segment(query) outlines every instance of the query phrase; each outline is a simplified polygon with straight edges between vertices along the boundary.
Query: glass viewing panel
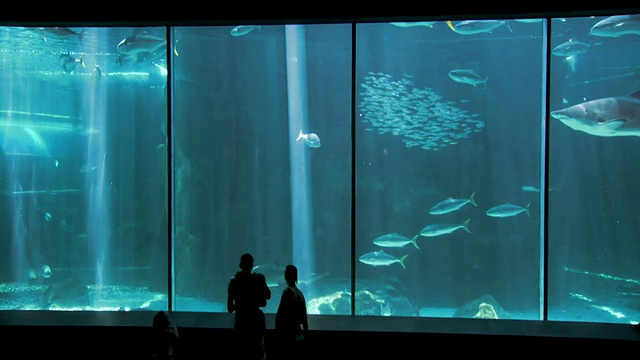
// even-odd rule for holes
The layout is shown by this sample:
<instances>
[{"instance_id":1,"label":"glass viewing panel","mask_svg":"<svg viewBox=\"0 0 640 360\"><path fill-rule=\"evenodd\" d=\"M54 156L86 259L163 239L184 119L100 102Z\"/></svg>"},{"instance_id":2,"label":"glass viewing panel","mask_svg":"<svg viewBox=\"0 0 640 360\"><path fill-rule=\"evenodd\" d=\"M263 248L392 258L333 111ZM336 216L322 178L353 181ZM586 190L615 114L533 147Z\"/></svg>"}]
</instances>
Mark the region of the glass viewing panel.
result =
<instances>
[{"instance_id":1,"label":"glass viewing panel","mask_svg":"<svg viewBox=\"0 0 640 360\"><path fill-rule=\"evenodd\" d=\"M3 215L0 219L0 310L167 310L169 293L168 170L173 171L174 303L176 311L226 312L226 289L244 251L253 254L273 293L265 312L275 313L284 284L284 266L295 263L310 314L351 314L353 296L356 315L539 320L544 297L541 267L541 180L546 69L550 69L548 228L548 320L627 323L639 318L640 246L635 244L640 195L635 189L640 173L634 170L640 108L637 43L639 15L551 19L551 63L546 65L546 19L532 19L378 23L356 24L356 43L352 44L351 24L171 27L173 147L169 148L167 118L167 28L74 28L0 27L0 204ZM351 196L356 196L355 250L351 249ZM356 145L356 194L352 194L352 143ZM356 263L355 294L351 293L352 255ZM356 46L355 74L352 78L352 46ZM351 124L353 90L355 94L355 124ZM168 167L169 150L173 151L173 168Z\"/></svg>"},{"instance_id":2,"label":"glass viewing panel","mask_svg":"<svg viewBox=\"0 0 640 360\"><path fill-rule=\"evenodd\" d=\"M629 323L640 318L639 298L640 294L640 250L637 215L640 211L640 173L637 169L638 142L636 136L640 136L640 85L638 76L640 48L638 42L640 15L552 19L552 46L550 110L549 215L549 320L617 323Z\"/></svg>"},{"instance_id":3,"label":"glass viewing panel","mask_svg":"<svg viewBox=\"0 0 640 360\"><path fill-rule=\"evenodd\" d=\"M356 240L356 315L444 317L517 319L538 319L540 299L540 205L541 125L543 118L544 20L472 20L468 21L358 24L356 44L357 113L356 120L357 221Z\"/></svg>"},{"instance_id":4,"label":"glass viewing panel","mask_svg":"<svg viewBox=\"0 0 640 360\"><path fill-rule=\"evenodd\" d=\"M299 269L299 287L305 292L309 314L350 314L351 228L351 24L328 25L216 26L175 28L176 55L174 60L174 121L175 161L174 165L175 217L175 308L179 311L226 312L227 282L238 270L241 253L250 252L255 258L255 271L265 274L273 296L264 311L275 313L284 287L284 266L294 263Z\"/></svg>"},{"instance_id":5,"label":"glass viewing panel","mask_svg":"<svg viewBox=\"0 0 640 360\"><path fill-rule=\"evenodd\" d=\"M46 28L0 27L0 73L2 85L0 99L0 203L3 215L0 219L0 309L23 310L126 310L167 308L167 204L165 199L167 175L165 138L166 108L165 87L167 74L165 28Z\"/></svg>"}]
</instances>

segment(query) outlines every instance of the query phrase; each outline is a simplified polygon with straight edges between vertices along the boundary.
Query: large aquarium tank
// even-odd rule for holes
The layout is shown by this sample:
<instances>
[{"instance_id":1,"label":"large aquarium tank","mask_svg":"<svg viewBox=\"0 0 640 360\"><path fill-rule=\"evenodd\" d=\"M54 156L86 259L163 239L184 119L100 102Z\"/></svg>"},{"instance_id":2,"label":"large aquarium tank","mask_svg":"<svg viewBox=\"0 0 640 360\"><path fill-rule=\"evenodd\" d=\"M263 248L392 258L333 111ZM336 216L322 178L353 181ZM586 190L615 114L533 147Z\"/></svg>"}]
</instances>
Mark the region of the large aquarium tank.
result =
<instances>
[{"instance_id":1,"label":"large aquarium tank","mask_svg":"<svg viewBox=\"0 0 640 360\"><path fill-rule=\"evenodd\" d=\"M257 24L148 27L0 27L0 115L0 247L0 314L48 314L58 310L84 314L170 310L177 314L199 314L226 319L227 286L245 252L253 253L256 271L265 275L273 295L264 312L275 314L284 288L284 266L295 263L311 319L348 319L329 326L346 327L363 319L383 323L386 319L455 321L459 319L482 319L634 324L640 319L640 246L636 242L640 174L632 165L640 131L640 14L595 17L305 24Z\"/></svg>"},{"instance_id":2,"label":"large aquarium tank","mask_svg":"<svg viewBox=\"0 0 640 360\"><path fill-rule=\"evenodd\" d=\"M0 308L7 310L122 310L167 307L168 228L167 183L167 89L166 32L165 28L76 28L0 27L2 95L0 99L0 202L3 214L0 221L2 260L0 264Z\"/></svg>"}]
</instances>

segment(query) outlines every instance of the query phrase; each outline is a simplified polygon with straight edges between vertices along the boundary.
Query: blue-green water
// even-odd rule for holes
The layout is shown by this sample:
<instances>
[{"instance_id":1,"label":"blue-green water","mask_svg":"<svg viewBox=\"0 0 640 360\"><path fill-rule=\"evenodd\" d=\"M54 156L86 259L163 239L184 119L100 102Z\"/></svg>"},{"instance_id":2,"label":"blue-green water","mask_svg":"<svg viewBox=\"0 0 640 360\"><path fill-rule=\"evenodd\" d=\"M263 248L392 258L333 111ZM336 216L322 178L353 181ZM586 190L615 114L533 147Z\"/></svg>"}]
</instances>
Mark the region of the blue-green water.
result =
<instances>
[{"instance_id":1,"label":"blue-green water","mask_svg":"<svg viewBox=\"0 0 640 360\"><path fill-rule=\"evenodd\" d=\"M350 314L354 298L356 315L462 317L491 317L491 310L482 313L477 305L488 302L498 318L538 319L543 297L549 297L549 319L628 323L638 318L639 247L634 242L639 195L634 186L639 175L631 167L637 137L598 137L574 130L551 117L548 126L548 227L544 226L540 188L544 165L544 123L547 112L590 100L630 94L638 89L638 35L608 38L588 34L600 17L552 20L549 50L571 39L588 44L589 50L570 56L547 55L545 22L503 21L492 31L467 35L452 30L444 21L408 27L385 23L304 25L304 56L288 52L285 25L260 26L241 36L231 35L232 26L174 27L166 40L166 28L72 28L80 37L45 37L40 29L1 28L0 74L4 83L0 100L2 147L3 218L2 307L9 309L165 309L170 277L173 281L175 310L224 312L227 281L236 272L240 254L250 251L271 285L273 297L265 310L274 313L280 296L284 266L294 262L301 270L300 282L312 314ZM123 55L121 42L134 36L171 45L152 46ZM291 68L305 60L304 92L292 93ZM303 102L304 129L291 126L294 100ZM412 241L380 246L373 239L394 232ZM465 204L433 215L429 210L451 197ZM321 141L319 148L297 138L300 132L316 134ZM168 259L169 219L173 219L173 272ZM167 108L167 80L171 80L171 107ZM472 80L461 79L455 74L471 74ZM547 104L547 68L550 91ZM171 183L174 197L167 199ZM167 150L173 154L169 168Z\"/></svg>"}]
</instances>

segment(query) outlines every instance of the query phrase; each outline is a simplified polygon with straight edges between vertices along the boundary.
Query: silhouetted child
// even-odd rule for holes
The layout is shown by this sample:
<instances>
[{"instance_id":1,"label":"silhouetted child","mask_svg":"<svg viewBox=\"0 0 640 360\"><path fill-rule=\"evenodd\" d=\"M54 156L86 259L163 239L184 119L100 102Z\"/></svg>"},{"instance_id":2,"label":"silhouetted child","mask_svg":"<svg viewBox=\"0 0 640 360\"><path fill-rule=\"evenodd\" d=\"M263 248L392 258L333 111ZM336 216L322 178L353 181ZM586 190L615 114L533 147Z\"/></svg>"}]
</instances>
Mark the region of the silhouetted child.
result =
<instances>
[{"instance_id":1,"label":"silhouetted child","mask_svg":"<svg viewBox=\"0 0 640 360\"><path fill-rule=\"evenodd\" d=\"M306 304L306 300L302 291L297 287L298 273L297 268L293 265L286 265L284 276L287 286L283 291L281 297L275 320L275 329L280 340L281 350L283 358L299 359L301 357L302 345L305 335L308 331L308 320Z\"/></svg>"},{"instance_id":2,"label":"silhouetted child","mask_svg":"<svg viewBox=\"0 0 640 360\"><path fill-rule=\"evenodd\" d=\"M228 290L227 309L229 313L235 313L234 326L238 342L236 351L239 359L265 359L265 350L264 337L266 330L266 323L264 313L260 308L265 307L271 296L271 292L267 284L265 276L259 273L253 272L254 260L252 254L246 253L241 256L239 267L242 269L229 281Z\"/></svg>"},{"instance_id":3,"label":"silhouetted child","mask_svg":"<svg viewBox=\"0 0 640 360\"><path fill-rule=\"evenodd\" d=\"M167 313L163 311L159 311L154 315L152 328L153 334L152 344L153 348L152 355L152 359L163 360L171 360L175 359L175 353L178 337L178 331L176 326L172 324Z\"/></svg>"}]
</instances>

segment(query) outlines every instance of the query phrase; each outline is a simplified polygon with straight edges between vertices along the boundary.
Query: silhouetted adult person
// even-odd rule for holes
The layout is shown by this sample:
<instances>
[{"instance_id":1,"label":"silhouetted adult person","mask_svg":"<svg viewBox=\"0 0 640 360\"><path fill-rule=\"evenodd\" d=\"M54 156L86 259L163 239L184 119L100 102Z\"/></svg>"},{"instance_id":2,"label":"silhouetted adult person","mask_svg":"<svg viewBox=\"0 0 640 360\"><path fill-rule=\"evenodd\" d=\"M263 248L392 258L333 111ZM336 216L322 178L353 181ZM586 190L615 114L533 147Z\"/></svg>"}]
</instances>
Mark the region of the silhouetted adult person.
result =
<instances>
[{"instance_id":1,"label":"silhouetted adult person","mask_svg":"<svg viewBox=\"0 0 640 360\"><path fill-rule=\"evenodd\" d=\"M172 360L176 359L175 352L178 339L178 331L176 326L172 324L168 315L165 311L159 311L154 315L152 327L153 335L153 345L152 358L159 360Z\"/></svg>"},{"instance_id":2,"label":"silhouetted adult person","mask_svg":"<svg viewBox=\"0 0 640 360\"><path fill-rule=\"evenodd\" d=\"M308 320L306 304L306 300L302 291L297 287L298 273L296 266L292 265L287 265L285 269L284 276L287 286L282 293L275 320L275 329L280 341L280 354L283 359L298 359L303 358L303 341L305 336L308 331Z\"/></svg>"},{"instance_id":3,"label":"silhouetted adult person","mask_svg":"<svg viewBox=\"0 0 640 360\"><path fill-rule=\"evenodd\" d=\"M266 306L267 302L271 297L271 292L268 286L264 275L252 271L254 264L254 259L251 254L246 253L241 256L239 267L240 265L241 271L237 272L229 282L228 289L227 309L230 314L235 312L234 327L236 333L238 350L237 348L238 358L245 359L265 359L264 337L266 330L265 316L263 312L260 308Z\"/></svg>"}]
</instances>

